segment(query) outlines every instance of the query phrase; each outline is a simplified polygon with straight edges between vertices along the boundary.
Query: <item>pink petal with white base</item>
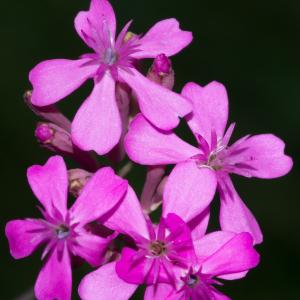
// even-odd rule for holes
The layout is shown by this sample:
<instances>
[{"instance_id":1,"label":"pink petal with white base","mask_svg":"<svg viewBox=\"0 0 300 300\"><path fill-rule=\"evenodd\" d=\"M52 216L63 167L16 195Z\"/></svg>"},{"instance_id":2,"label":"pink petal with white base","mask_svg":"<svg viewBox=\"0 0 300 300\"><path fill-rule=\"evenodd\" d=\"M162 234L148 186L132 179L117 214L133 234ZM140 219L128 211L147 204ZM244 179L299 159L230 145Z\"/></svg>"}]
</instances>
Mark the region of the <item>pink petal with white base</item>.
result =
<instances>
[{"instance_id":1,"label":"pink petal with white base","mask_svg":"<svg viewBox=\"0 0 300 300\"><path fill-rule=\"evenodd\" d=\"M90 6L89 11L83 11L79 12L75 19L75 28L78 34L83 40L86 44L92 48L97 52L100 41L100 37L102 40L106 38L106 34L110 36L113 42L115 38L116 28L116 21L114 11L108 0L92 0ZM94 43L93 44L92 40L87 38L87 36L93 39Z\"/></svg>"},{"instance_id":2,"label":"pink petal with white base","mask_svg":"<svg viewBox=\"0 0 300 300\"><path fill-rule=\"evenodd\" d=\"M200 134L207 142L211 142L211 135L212 131L216 132L218 138L222 138L226 127L228 116L228 96L225 87L220 83L214 81L203 87L202 87L192 82L186 84L182 91L182 95L191 101L193 105L193 114L187 117L189 127L196 134Z\"/></svg>"},{"instance_id":3,"label":"pink petal with white base","mask_svg":"<svg viewBox=\"0 0 300 300\"><path fill-rule=\"evenodd\" d=\"M254 216L241 199L235 189L231 180L229 176L223 173L222 177L219 177L219 188L221 201L220 216L220 223L222 230L227 231L238 233L243 232L250 232L256 245L262 242L263 236L260 228Z\"/></svg>"},{"instance_id":4,"label":"pink petal with white base","mask_svg":"<svg viewBox=\"0 0 300 300\"><path fill-rule=\"evenodd\" d=\"M237 234L237 235L231 239L217 251L212 255L202 262L202 267L201 272L204 274L209 274L217 276L228 274L236 273L246 271L252 268L256 267L259 262L259 255L253 247L253 240L250 234L246 232Z\"/></svg>"},{"instance_id":5,"label":"pink petal with white base","mask_svg":"<svg viewBox=\"0 0 300 300\"><path fill-rule=\"evenodd\" d=\"M37 299L48 300L58 299L61 300L71 300L72 279L71 264L69 254L66 246L65 246L61 255L58 252L57 248L55 248L46 262L39 274L35 286L35 294Z\"/></svg>"},{"instance_id":6,"label":"pink petal with white base","mask_svg":"<svg viewBox=\"0 0 300 300\"><path fill-rule=\"evenodd\" d=\"M119 77L126 82L134 91L138 99L140 109L144 116L153 124L157 127L163 130L170 130L176 127L179 123L179 117L183 117L191 112L192 108L188 100L174 92L171 91L146 78L135 69L131 68L129 72L119 69Z\"/></svg>"},{"instance_id":7,"label":"pink petal with white base","mask_svg":"<svg viewBox=\"0 0 300 300\"><path fill-rule=\"evenodd\" d=\"M184 161L200 153L199 149L190 145L179 138L172 132L163 132L152 126L140 113L131 123L127 134L125 138L125 149L130 158L134 161L140 164L151 165L158 165L173 164Z\"/></svg>"},{"instance_id":8,"label":"pink petal with white base","mask_svg":"<svg viewBox=\"0 0 300 300\"><path fill-rule=\"evenodd\" d=\"M237 162L235 168L234 166L233 172L244 176L251 177L265 178L268 179L275 178L286 175L291 169L293 165L292 159L288 156L284 154L285 143L277 137L271 134L262 134L260 135L255 135L243 140L240 144L239 140L229 148L229 157L225 160Z\"/></svg>"},{"instance_id":9,"label":"pink petal with white base","mask_svg":"<svg viewBox=\"0 0 300 300\"><path fill-rule=\"evenodd\" d=\"M74 204L70 210L70 215L73 223L80 223L82 227L83 225L96 220L106 213L119 203L126 192L128 184L126 180L124 180L116 175L113 170L109 167L105 167L98 170L91 178L87 183L79 196Z\"/></svg>"},{"instance_id":10,"label":"pink petal with white base","mask_svg":"<svg viewBox=\"0 0 300 300\"><path fill-rule=\"evenodd\" d=\"M105 216L105 220L101 220L105 226L112 229L122 233L128 234L129 236L133 234L137 234L147 239L149 238L149 234L147 224L139 201L133 189L129 186L125 197L120 203L110 214L110 216Z\"/></svg>"},{"instance_id":11,"label":"pink petal with white base","mask_svg":"<svg viewBox=\"0 0 300 300\"><path fill-rule=\"evenodd\" d=\"M44 166L36 165L30 167L27 171L27 177L32 190L36 197L41 202L47 213L54 217L57 209L63 218L64 218L67 212L67 200L68 184L67 171L65 163L62 157L58 156L54 156L49 158L47 162Z\"/></svg>"},{"instance_id":12,"label":"pink petal with white base","mask_svg":"<svg viewBox=\"0 0 300 300\"><path fill-rule=\"evenodd\" d=\"M28 219L24 220L15 220L8 222L5 228L5 233L7 238L9 242L9 246L11 255L16 259L18 259L26 257L33 253L40 244L47 239L47 235L45 235L45 226L40 220L34 219Z\"/></svg>"},{"instance_id":13,"label":"pink petal with white base","mask_svg":"<svg viewBox=\"0 0 300 300\"><path fill-rule=\"evenodd\" d=\"M215 172L207 168L199 168L194 161L180 163L175 166L168 178L164 191L163 200L163 216L167 216L168 213L174 213L181 217L186 223L195 217L203 212L209 205L213 199L216 190L217 182Z\"/></svg>"},{"instance_id":14,"label":"pink petal with white base","mask_svg":"<svg viewBox=\"0 0 300 300\"><path fill-rule=\"evenodd\" d=\"M56 59L44 61L40 63L32 69L29 75L29 79L33 86L32 98L31 99L33 105L40 106L44 106L52 104L66 97L82 85L85 81L93 76L97 69L97 65L90 63L90 59L83 59L74 60L62 59Z\"/></svg>"},{"instance_id":15,"label":"pink petal with white base","mask_svg":"<svg viewBox=\"0 0 300 300\"><path fill-rule=\"evenodd\" d=\"M187 31L182 31L179 27L179 22L175 19L167 19L161 21L157 23L141 38L139 42L140 44L138 52L134 54L134 57L139 59L144 58L154 58L158 55L162 53L169 57L179 52L184 48L190 44L193 38L192 33Z\"/></svg>"},{"instance_id":16,"label":"pink petal with white base","mask_svg":"<svg viewBox=\"0 0 300 300\"><path fill-rule=\"evenodd\" d=\"M130 298L137 288L137 285L128 283L119 278L115 270L115 262L111 262L101 267L97 270L85 276L82 280L78 288L78 292L82 300L106 300L111 299L126 300L130 299Z\"/></svg>"},{"instance_id":17,"label":"pink petal with white base","mask_svg":"<svg viewBox=\"0 0 300 300\"><path fill-rule=\"evenodd\" d=\"M81 149L87 151L92 150L96 151L99 155L107 154L120 140L122 128L121 120L115 97L115 81L107 71L100 82L95 83L95 85L91 95L86 99L77 112L72 124L72 141Z\"/></svg>"}]
</instances>

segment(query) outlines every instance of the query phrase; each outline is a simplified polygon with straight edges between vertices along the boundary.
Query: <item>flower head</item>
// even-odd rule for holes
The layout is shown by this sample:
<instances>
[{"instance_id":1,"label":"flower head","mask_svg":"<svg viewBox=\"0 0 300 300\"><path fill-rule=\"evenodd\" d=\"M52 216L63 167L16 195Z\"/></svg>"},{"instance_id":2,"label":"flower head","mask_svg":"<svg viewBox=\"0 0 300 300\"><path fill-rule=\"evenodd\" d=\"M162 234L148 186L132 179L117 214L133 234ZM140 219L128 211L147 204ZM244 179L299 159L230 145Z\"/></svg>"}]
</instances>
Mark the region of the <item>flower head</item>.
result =
<instances>
[{"instance_id":1,"label":"flower head","mask_svg":"<svg viewBox=\"0 0 300 300\"><path fill-rule=\"evenodd\" d=\"M115 87L117 81L123 82L131 87L138 99L140 109L147 119L160 128L169 129L176 127L179 122L179 117L183 117L191 111L191 106L185 98L151 81L138 72L134 66L133 61L145 58L153 58L163 53L168 57L177 53L189 44L192 39L192 33L180 30L178 22L174 19L169 19L158 22L143 36L127 34L131 22L127 23L116 39L116 22L114 12L108 0L91 0L90 11L83 11L78 14L75 20L75 29L84 42L92 49L93 53L84 54L77 60L58 59L45 61L37 65L30 73L29 77L33 86L32 103L38 106L50 105L62 99L71 93L89 79L94 79L94 89L89 97L80 108L75 117L72 124L72 139L77 146L84 150L94 150L99 154L104 154L111 150L118 142L121 136L122 126L120 116L116 102Z\"/></svg>"},{"instance_id":2,"label":"flower head","mask_svg":"<svg viewBox=\"0 0 300 300\"><path fill-rule=\"evenodd\" d=\"M79 256L95 267L103 261L106 249L112 237L104 238L97 236L86 230L86 225L96 220L111 209L119 202L126 191L127 185L126 181L118 178L110 168L102 168L91 178L71 208L67 210L67 202L68 180L66 167L62 158L58 156L54 156L43 166L36 165L29 168L27 173L30 186L42 205L41 211L44 219L36 219L14 220L7 223L6 232L12 256L17 259L23 258L29 255L43 243L45 247L42 256L46 261L37 279L35 286L35 294L38 299L59 299L66 300L71 299L71 289L72 281L70 256Z\"/></svg>"},{"instance_id":3,"label":"flower head","mask_svg":"<svg viewBox=\"0 0 300 300\"><path fill-rule=\"evenodd\" d=\"M229 141L234 128L234 123L225 131L228 115L228 100L225 87L221 83L213 82L204 87L202 87L194 83L188 83L181 92L193 104L193 113L187 116L187 121L198 143L196 147L185 142L170 131L161 131L150 124L142 115L138 115L132 123L125 139L125 149L132 160L141 164L154 165L177 164L172 173L183 172L193 182L198 181L199 173L204 167L213 171L218 181L218 187L221 197L220 221L222 229L235 232L249 232L253 235L255 243L259 243L263 240L260 228L252 214L242 201L233 186L229 174L233 173L247 177L274 178L282 176L288 173L292 166L292 159L284 153L284 142L272 134L265 134L243 137L230 146Z\"/></svg>"}]
</instances>

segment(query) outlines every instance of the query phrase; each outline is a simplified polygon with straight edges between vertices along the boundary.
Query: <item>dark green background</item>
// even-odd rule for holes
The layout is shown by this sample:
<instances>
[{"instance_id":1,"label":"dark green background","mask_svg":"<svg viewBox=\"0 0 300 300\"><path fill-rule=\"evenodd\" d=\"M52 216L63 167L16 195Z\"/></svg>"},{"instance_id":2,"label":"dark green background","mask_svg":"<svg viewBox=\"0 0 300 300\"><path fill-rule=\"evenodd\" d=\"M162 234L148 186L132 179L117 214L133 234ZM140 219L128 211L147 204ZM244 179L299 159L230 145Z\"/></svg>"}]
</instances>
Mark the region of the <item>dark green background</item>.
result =
<instances>
[{"instance_id":1,"label":"dark green background","mask_svg":"<svg viewBox=\"0 0 300 300\"><path fill-rule=\"evenodd\" d=\"M194 42L173 60L177 78L177 92L188 81L195 81L203 85L215 79L225 84L230 95L230 120L238 122L234 138L250 133L273 132L287 142L286 152L294 158L295 166L288 176L275 180L262 180L234 178L239 192L259 220L265 235L265 241L259 248L262 257L260 266L249 274L244 280L227 283L223 290L234 299L299 299L299 275L300 222L299 213L299 133L300 63L299 59L300 5L299 0L271 1L222 1L114 0L113 4L117 13L119 26L124 25L127 20L134 18L132 30L137 33L144 32L158 20L175 16L181 23L183 28L194 31ZM1 201L1 299L13 299L33 285L40 266L40 253L23 260L16 261L10 257L4 233L5 223L10 219L37 216L36 201L30 191L25 178L26 168L32 164L45 162L50 153L39 148L33 136L36 118L23 104L22 93L30 87L27 77L28 72L36 63L49 58L75 58L88 50L77 36L73 27L73 19L77 12L88 8L88 1L63 0L1 1L1 92ZM71 117L83 99L88 95L91 85L87 84L78 92L69 97L61 106ZM139 168L130 177L131 183L134 184L143 168Z\"/></svg>"}]
</instances>

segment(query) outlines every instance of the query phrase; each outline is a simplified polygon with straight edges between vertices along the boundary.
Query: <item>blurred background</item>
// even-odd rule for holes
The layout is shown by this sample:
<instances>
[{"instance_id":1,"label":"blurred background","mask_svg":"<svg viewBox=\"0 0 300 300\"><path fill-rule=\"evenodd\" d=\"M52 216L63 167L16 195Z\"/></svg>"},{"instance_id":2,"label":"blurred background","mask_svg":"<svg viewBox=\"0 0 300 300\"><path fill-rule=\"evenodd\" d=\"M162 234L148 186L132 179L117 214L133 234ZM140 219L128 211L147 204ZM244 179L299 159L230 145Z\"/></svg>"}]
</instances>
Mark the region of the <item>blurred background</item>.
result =
<instances>
[{"instance_id":1,"label":"blurred background","mask_svg":"<svg viewBox=\"0 0 300 300\"><path fill-rule=\"evenodd\" d=\"M176 89L178 93L187 81L194 81L204 85L213 80L221 81L227 87L230 99L230 120L237 123L234 139L249 133L273 133L281 137L286 143L286 152L293 157L295 165L291 173L285 177L274 180L258 180L233 177L238 191L259 221L264 233L264 243L258 247L261 254L261 265L242 280L227 283L222 290L234 299L299 299L299 273L297 268L300 264L299 170L300 106L300 44L299 40L300 24L300 2L296 0L209 1L111 0L118 18L119 30L129 19L135 19L131 31L138 33L146 32L156 21L173 16L179 20L183 29L191 30L194 34L194 43L173 59L176 76ZM89 0L29 0L25 1L1 1L0 33L2 38L1 55L1 183L1 299L15 299L32 287L41 265L40 253L16 262L10 255L4 232L5 223L11 219L38 216L37 203L27 184L25 174L27 166L44 163L51 153L39 147L33 134L37 119L24 104L22 94L30 85L27 77L30 69L41 60L53 58L75 58L88 50L76 34L73 25L73 20L77 12L88 8ZM87 84L63 102L60 107L71 117L91 90L91 83ZM140 193L141 181L145 173L144 168L138 166L129 176L130 181ZM74 291L79 279L88 269L76 270ZM134 299L143 299L139 295Z\"/></svg>"}]
</instances>

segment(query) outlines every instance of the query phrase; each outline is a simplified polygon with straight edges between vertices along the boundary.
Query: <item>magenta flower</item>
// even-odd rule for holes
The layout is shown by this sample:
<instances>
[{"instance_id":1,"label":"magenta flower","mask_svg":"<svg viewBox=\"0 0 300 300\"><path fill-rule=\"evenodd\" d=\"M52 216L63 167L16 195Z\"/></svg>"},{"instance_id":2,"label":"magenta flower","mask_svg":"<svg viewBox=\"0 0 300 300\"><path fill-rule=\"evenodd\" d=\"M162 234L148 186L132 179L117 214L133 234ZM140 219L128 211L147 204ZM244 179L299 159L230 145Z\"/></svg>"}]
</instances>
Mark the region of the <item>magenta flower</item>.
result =
<instances>
[{"instance_id":1,"label":"magenta flower","mask_svg":"<svg viewBox=\"0 0 300 300\"><path fill-rule=\"evenodd\" d=\"M106 248L113 237L104 238L95 235L84 228L87 224L96 220L115 206L121 200L127 189L127 182L116 176L111 168L103 168L96 172L88 182L78 198L68 211L67 206L68 180L66 167L62 157L54 156L43 166L36 165L29 168L27 174L29 183L34 193L42 205L41 211L44 219L36 219L14 220L7 223L6 228L6 233L9 243L11 255L16 259L27 257L42 244L46 245L42 255L46 260L45 264L39 274L35 286L35 293L38 300L50 300L54 299L65 300L71 299L72 274L70 256L77 256L83 259L93 266L98 266L103 260Z\"/></svg>"},{"instance_id":2,"label":"magenta flower","mask_svg":"<svg viewBox=\"0 0 300 300\"><path fill-rule=\"evenodd\" d=\"M197 182L198 173L205 167L213 171L217 179L221 198L220 221L222 230L237 232L250 232L253 236L255 243L260 243L262 239L262 233L254 217L237 193L228 174L233 173L248 177L269 178L274 178L282 176L288 173L292 166L292 159L284 154L284 142L272 134L265 134L243 137L232 145L228 145L234 126L230 126L224 135L225 129L228 117L228 102L226 90L222 84L213 82L202 88L194 83L188 83L183 90L182 94L189 99L193 105L193 113L188 116L187 121L197 140L198 148L186 143L170 131L163 131L154 127L141 115L137 116L131 124L129 131L125 139L125 148L129 156L134 161L146 165L178 164L172 172L179 172L190 178L191 182Z\"/></svg>"},{"instance_id":3,"label":"magenta flower","mask_svg":"<svg viewBox=\"0 0 300 300\"><path fill-rule=\"evenodd\" d=\"M94 150L99 154L104 154L111 150L119 141L122 129L120 116L115 97L115 87L117 81L127 83L133 90L138 99L140 109L147 119L157 127L168 130L178 126L179 119L191 111L191 107L188 101L181 96L151 81L138 72L133 65L134 60L146 58L153 58L163 53L167 56L171 56L179 52L192 41L192 33L180 30L178 22L174 19L168 19L158 22L142 37L138 36L128 37L127 32L131 22L127 24L115 41L116 23L114 11L107 0L91 0L91 5L89 11L80 12L75 19L75 27L78 34L83 40L95 53L82 55L78 60L57 59L45 61L37 65L30 73L29 77L33 86L32 103L38 106L43 106L55 103L70 94L91 77L94 81L94 88L91 94L78 111L72 124L72 137L75 144L83 150Z\"/></svg>"},{"instance_id":4,"label":"magenta flower","mask_svg":"<svg viewBox=\"0 0 300 300\"><path fill-rule=\"evenodd\" d=\"M224 231L217 231L204 236L201 239L194 241L194 245L197 257L197 261L194 265L190 265L185 271L178 274L176 286L164 283L150 286L146 289L144 300L212 300L229 300L230 298L218 291L214 285L223 285L218 279L225 279L229 280L238 279L244 277L250 269L256 267L259 262L259 255L253 247L253 240L250 234L245 232L237 234Z\"/></svg>"},{"instance_id":5,"label":"magenta flower","mask_svg":"<svg viewBox=\"0 0 300 300\"><path fill-rule=\"evenodd\" d=\"M190 181L182 180L182 177L171 178L166 185L163 197L163 214L159 225L155 226L144 215L139 202L133 190L129 187L125 198L114 212L111 217L106 217L105 226L131 237L135 243L134 247L124 247L120 259L87 275L82 281L79 287L79 293L82 299L91 300L111 299L110 295L117 295L119 300L129 299L139 284L155 284L162 282L174 284L178 270L184 271L189 265L197 263L192 239L205 233L208 219L206 215L199 220L196 218L206 210L213 198L216 185L216 180L212 170L202 168L200 175L200 183L192 190ZM190 205L186 205L186 199L190 200ZM177 185L173 186L175 181Z\"/></svg>"}]
</instances>

